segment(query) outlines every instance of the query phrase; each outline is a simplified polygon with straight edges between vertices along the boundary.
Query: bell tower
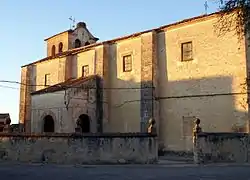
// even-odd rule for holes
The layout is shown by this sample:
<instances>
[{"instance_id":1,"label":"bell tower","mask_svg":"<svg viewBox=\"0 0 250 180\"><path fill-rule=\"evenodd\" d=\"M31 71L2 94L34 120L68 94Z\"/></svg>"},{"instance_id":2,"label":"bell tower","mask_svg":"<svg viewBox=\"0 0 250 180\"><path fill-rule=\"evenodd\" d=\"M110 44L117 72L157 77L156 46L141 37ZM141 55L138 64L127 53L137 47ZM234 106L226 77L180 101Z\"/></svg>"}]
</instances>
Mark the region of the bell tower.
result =
<instances>
[{"instance_id":1,"label":"bell tower","mask_svg":"<svg viewBox=\"0 0 250 180\"><path fill-rule=\"evenodd\" d=\"M69 39L70 48L79 48L85 46L87 46L91 44L96 43L99 39L93 36L87 28L86 23L84 22L78 22L75 29L74 28L74 32L70 34Z\"/></svg>"},{"instance_id":2,"label":"bell tower","mask_svg":"<svg viewBox=\"0 0 250 180\"><path fill-rule=\"evenodd\" d=\"M73 29L71 29L61 32L50 37L45 39L45 40L47 43L47 57L54 56L55 56L71 49L78 48L96 43L99 39L93 36L87 28L86 24L83 22L78 22L75 28Z\"/></svg>"}]
</instances>

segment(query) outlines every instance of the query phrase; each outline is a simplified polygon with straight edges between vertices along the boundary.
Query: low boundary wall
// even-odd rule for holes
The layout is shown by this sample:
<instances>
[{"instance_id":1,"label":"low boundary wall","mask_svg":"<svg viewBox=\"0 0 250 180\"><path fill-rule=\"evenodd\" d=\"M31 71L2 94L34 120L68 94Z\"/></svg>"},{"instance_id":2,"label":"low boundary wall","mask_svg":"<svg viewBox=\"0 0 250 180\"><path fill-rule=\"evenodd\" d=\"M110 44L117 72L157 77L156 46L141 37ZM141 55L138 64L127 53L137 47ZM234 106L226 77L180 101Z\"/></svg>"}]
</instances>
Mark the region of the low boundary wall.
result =
<instances>
[{"instance_id":1,"label":"low boundary wall","mask_svg":"<svg viewBox=\"0 0 250 180\"><path fill-rule=\"evenodd\" d=\"M156 163L158 159L158 154L157 137L149 134L135 133L110 133L106 134L89 134L85 135L69 134L4 134L0 134L0 161L16 161L23 162L46 163L71 164L118 164L135 163L139 164Z\"/></svg>"},{"instance_id":2,"label":"low boundary wall","mask_svg":"<svg viewBox=\"0 0 250 180\"><path fill-rule=\"evenodd\" d=\"M215 163L226 162L243 163L250 162L250 138L249 134L245 133L209 133L203 132L205 133L199 133L197 136L197 140L194 149L194 158L197 164L198 163Z\"/></svg>"}]
</instances>

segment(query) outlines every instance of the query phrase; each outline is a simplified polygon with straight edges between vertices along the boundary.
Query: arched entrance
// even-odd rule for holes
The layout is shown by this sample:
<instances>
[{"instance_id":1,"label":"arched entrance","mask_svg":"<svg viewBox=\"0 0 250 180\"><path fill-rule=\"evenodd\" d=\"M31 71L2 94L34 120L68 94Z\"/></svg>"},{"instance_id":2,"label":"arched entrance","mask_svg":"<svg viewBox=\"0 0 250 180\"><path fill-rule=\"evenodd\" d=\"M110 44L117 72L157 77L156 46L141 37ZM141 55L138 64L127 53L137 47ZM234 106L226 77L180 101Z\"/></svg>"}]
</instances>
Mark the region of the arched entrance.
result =
<instances>
[{"instance_id":1,"label":"arched entrance","mask_svg":"<svg viewBox=\"0 0 250 180\"><path fill-rule=\"evenodd\" d=\"M52 116L51 115L47 115L44 117L44 121L43 132L54 132L54 120Z\"/></svg>"},{"instance_id":2,"label":"arched entrance","mask_svg":"<svg viewBox=\"0 0 250 180\"><path fill-rule=\"evenodd\" d=\"M89 133L90 131L90 120L89 116L85 114L81 114L78 119L78 120L77 124L81 127L82 133Z\"/></svg>"}]
</instances>

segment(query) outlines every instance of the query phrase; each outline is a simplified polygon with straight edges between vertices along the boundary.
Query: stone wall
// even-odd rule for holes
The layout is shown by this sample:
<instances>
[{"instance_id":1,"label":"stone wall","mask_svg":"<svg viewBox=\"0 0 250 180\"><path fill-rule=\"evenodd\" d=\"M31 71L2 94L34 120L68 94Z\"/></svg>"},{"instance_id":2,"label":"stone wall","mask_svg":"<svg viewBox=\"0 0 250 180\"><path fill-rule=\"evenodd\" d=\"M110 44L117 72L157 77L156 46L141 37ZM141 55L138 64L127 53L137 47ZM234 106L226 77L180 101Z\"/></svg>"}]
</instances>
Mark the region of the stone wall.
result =
<instances>
[{"instance_id":1,"label":"stone wall","mask_svg":"<svg viewBox=\"0 0 250 180\"><path fill-rule=\"evenodd\" d=\"M141 37L136 37L124 40L123 40L109 45L108 57L108 66L105 62L105 68L107 67L110 72L103 77L109 80L103 85L107 87L104 91L104 100L108 106L106 109L108 109L108 116L105 120L107 123L105 130L109 132L120 132L124 133L133 132L140 132L140 119L141 87L141 59L142 61L141 53L142 51L141 46L142 42ZM130 55L132 59L131 66L132 64L132 70L128 72L124 72L123 67L123 57L129 55Z\"/></svg>"},{"instance_id":2,"label":"stone wall","mask_svg":"<svg viewBox=\"0 0 250 180\"><path fill-rule=\"evenodd\" d=\"M37 93L32 95L32 108L31 112L32 116L31 121L32 121L31 128L31 133L42 133L44 126L44 118L48 115L52 116L54 121L55 131L57 133L70 133L75 132L76 122L80 115L84 114L89 116L90 120L90 132L94 133L101 132L102 122L102 90L100 86L100 78L95 76L96 77L90 77L87 79L77 80L77 84L73 87L66 90L61 89L55 92L49 92L49 89L46 93L42 94Z\"/></svg>"},{"instance_id":3,"label":"stone wall","mask_svg":"<svg viewBox=\"0 0 250 180\"><path fill-rule=\"evenodd\" d=\"M33 70L33 66L28 66L26 67L22 67L21 74L20 94L19 111L19 123L24 125L26 132L30 132L30 125L31 119L30 114L31 104L30 93L34 87L35 86L32 86L31 78L31 73Z\"/></svg>"},{"instance_id":4,"label":"stone wall","mask_svg":"<svg viewBox=\"0 0 250 180\"><path fill-rule=\"evenodd\" d=\"M94 134L87 135L67 134L58 134L48 135L42 134L38 135L12 134L0 134L0 161L16 161L23 162L46 163L75 164L102 164L137 163L153 163L157 162L157 146L156 137L146 134L119 134L104 134L100 135Z\"/></svg>"},{"instance_id":5,"label":"stone wall","mask_svg":"<svg viewBox=\"0 0 250 180\"><path fill-rule=\"evenodd\" d=\"M244 163L250 161L250 156L249 152L250 146L250 138L249 134L245 133L200 133L197 138L196 148L197 152L194 152L195 157L198 161L198 163L210 163L231 162Z\"/></svg>"},{"instance_id":6,"label":"stone wall","mask_svg":"<svg viewBox=\"0 0 250 180\"><path fill-rule=\"evenodd\" d=\"M159 91L160 125L159 136L162 141L163 147L165 151L187 151L192 150L192 136L193 120L197 117L201 119L201 124L203 131L210 132L232 132L235 126L242 129L248 126L248 114L247 95L245 86L246 74L246 65L245 44L243 41L239 42L233 30L222 36L218 36L213 25L217 22L216 16L211 16L195 21L191 21L187 23L182 23L174 26L170 26L162 32L157 33L157 53L159 78L158 87ZM182 43L192 42L193 59L189 61L182 61L181 50Z\"/></svg>"},{"instance_id":7,"label":"stone wall","mask_svg":"<svg viewBox=\"0 0 250 180\"><path fill-rule=\"evenodd\" d=\"M69 48L69 34L66 30L66 32L62 33L50 38L51 39L46 40L47 42L47 56L51 56L52 54L52 46L55 45L56 49L56 54L60 53L59 52L59 43L62 42L63 44L63 51L67 51Z\"/></svg>"}]
</instances>

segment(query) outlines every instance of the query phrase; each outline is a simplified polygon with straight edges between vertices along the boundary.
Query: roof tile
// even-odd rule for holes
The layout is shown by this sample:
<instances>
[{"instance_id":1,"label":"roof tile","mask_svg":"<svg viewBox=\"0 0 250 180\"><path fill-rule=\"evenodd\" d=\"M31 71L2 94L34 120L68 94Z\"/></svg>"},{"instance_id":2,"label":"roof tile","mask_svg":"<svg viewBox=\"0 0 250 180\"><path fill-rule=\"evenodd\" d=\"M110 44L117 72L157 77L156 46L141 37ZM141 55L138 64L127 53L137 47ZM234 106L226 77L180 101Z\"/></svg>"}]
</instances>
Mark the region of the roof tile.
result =
<instances>
[{"instance_id":1,"label":"roof tile","mask_svg":"<svg viewBox=\"0 0 250 180\"><path fill-rule=\"evenodd\" d=\"M90 75L92 76L77 78L79 79L73 79L73 78L68 80L64 82L59 83L48 87L31 93L31 95L35 95L40 94L50 93L62 90L67 89L71 87L73 87L82 83L96 78L98 76L94 75Z\"/></svg>"}]
</instances>

